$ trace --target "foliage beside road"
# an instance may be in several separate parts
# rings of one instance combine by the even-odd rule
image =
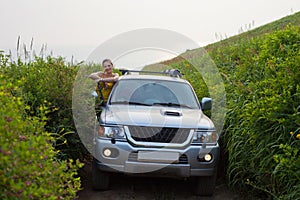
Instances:
[[[221,140],[223,148],[228,157],[227,176],[230,185],[241,190],[249,195],[257,195],[264,198],[287,199],[297,199],[300,192],[300,69],[300,26],[287,25],[282,29],[253,37],[241,38],[222,45],[216,44],[218,48],[212,45],[206,49],[217,66],[225,84],[227,103],[226,121]],[[192,83],[200,98],[209,94],[209,89],[201,79],[201,72],[185,60],[175,60],[166,62],[172,68],[179,68]]]
[[[54,137],[44,129],[46,123],[48,119],[47,115],[50,111],[46,104],[46,100],[36,107],[35,115],[31,115],[32,109],[26,101],[26,96],[21,88],[20,89],[22,80],[14,80],[0,72],[0,105],[1,109],[0,118],[0,187],[0,199],[73,199],[76,195],[81,186],[80,179],[77,174],[77,169],[82,166],[78,161],[74,161],[70,159],[66,160],[57,159],[58,151],[54,149],[53,145],[55,141]]]

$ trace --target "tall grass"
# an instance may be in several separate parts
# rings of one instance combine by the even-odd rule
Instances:
[[[288,25],[282,28],[282,22],[274,22],[262,29],[271,31],[270,33],[250,37],[249,33],[233,38],[205,47],[220,71],[226,87],[227,109],[225,126],[221,138],[223,154],[227,155],[227,178],[231,186],[239,189],[248,196],[255,196],[262,199],[298,199],[300,192],[300,69],[300,31],[299,12],[294,16],[290,16],[282,20],[299,20],[297,26]],[[189,67],[184,60],[177,58],[164,63],[179,69],[187,74],[186,78],[190,80],[196,91],[199,98],[208,95],[207,87],[200,77],[196,77],[197,71]]]

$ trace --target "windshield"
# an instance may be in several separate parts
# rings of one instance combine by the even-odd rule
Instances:
[[[199,109],[198,101],[190,85],[186,83],[170,81],[154,80],[120,80],[116,85],[111,95],[110,104],[127,104],[131,105],[156,106],[179,107],[195,109]]]

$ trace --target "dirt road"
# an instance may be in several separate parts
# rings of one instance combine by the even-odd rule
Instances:
[[[194,200],[198,199],[205,200],[236,200],[241,199],[238,195],[229,190],[227,186],[219,180],[216,187],[215,194],[211,197],[202,197],[194,196],[191,191],[192,185],[189,181],[178,180],[163,178],[136,177],[132,177],[121,175],[116,175],[112,176],[111,185],[110,190],[106,191],[93,191],[91,184],[91,166],[87,164],[81,174],[83,181],[83,190],[79,192],[78,196],[79,196],[78,200]]]

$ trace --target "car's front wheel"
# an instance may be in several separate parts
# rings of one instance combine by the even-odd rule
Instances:
[[[100,171],[97,167],[95,160],[93,161],[92,170],[92,181],[93,189],[96,190],[107,190],[109,187],[110,178],[110,174],[105,172]]]

